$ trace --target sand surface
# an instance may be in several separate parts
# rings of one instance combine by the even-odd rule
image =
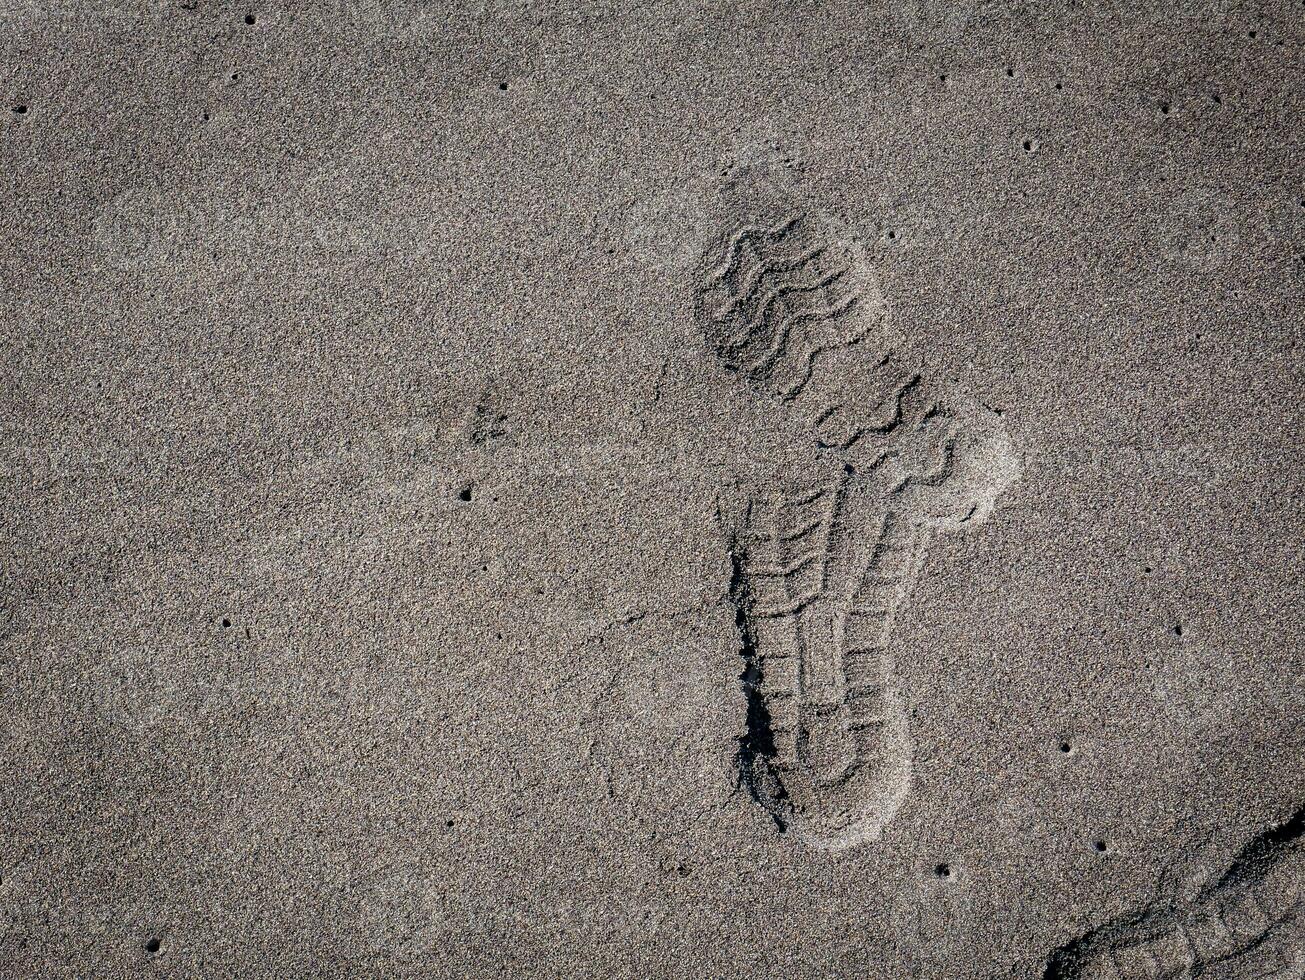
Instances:
[[[259,4],[0,0],[0,975],[9,977],[242,976],[1065,978],[1305,977],[1305,684],[1302,680],[1302,305],[1305,279],[1305,8],[1299,3],[667,3],[627,10],[597,0]]]

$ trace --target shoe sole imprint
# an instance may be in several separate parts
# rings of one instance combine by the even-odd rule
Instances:
[[[731,544],[734,576],[731,592],[744,645],[748,732],[740,744],[740,779],[778,825],[818,848],[837,850],[876,838],[902,805],[912,782],[912,743],[889,647],[894,621],[918,574],[930,539],[941,524],[929,498],[996,496],[1003,486],[954,488],[958,418],[938,401],[918,374],[902,373],[884,360],[849,359],[849,351],[882,325],[886,307],[873,273],[855,243],[828,217],[794,210],[771,217],[733,221],[709,244],[700,272],[696,306],[697,319],[717,359],[755,391],[800,414],[821,446],[848,463],[833,481],[752,500]],[[981,507],[978,501],[950,519],[962,525]],[[866,411],[865,391],[877,391]]]
[[[887,642],[893,620],[918,571],[929,532],[908,517],[882,508],[859,487],[844,480],[796,498],[775,497],[751,503],[745,541],[736,551],[736,605],[742,610],[746,664],[745,683],[763,714],[766,745],[756,744],[739,759],[744,782],[782,830],[790,827],[811,845],[834,851],[876,837],[903,802],[910,786],[912,749],[902,699],[892,682],[894,673]],[[868,507],[879,509],[879,532],[869,539],[844,532],[843,523]],[[823,510],[812,529],[803,532],[813,507]]]
[[[790,211],[778,219],[739,220],[728,226],[708,247],[696,296],[696,314],[715,353],[729,370],[739,373],[754,386],[788,403],[800,399],[812,380],[818,358],[826,352],[857,343],[882,321],[886,308],[879,286],[858,246],[829,219],[816,213]]]
[[[1303,809],[1284,823],[1258,836],[1237,856],[1228,872],[1189,904],[1149,909],[1134,917],[1105,924],[1054,952],[1047,960],[1044,980],[1231,980],[1302,980],[1305,976],[1305,813]]]

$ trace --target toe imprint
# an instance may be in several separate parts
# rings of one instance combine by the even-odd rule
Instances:
[[[857,343],[881,323],[885,305],[876,280],[859,247],[829,218],[814,212],[791,213],[777,217],[739,220],[724,230],[709,246],[702,265],[697,295],[697,316],[721,362],[761,390],[787,401],[797,400],[813,382],[816,360],[822,353]]]

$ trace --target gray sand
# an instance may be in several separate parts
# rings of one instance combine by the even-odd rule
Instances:
[[[0,1],[0,639],[0,971],[5,976],[302,976],[315,975],[966,978],[1305,977],[1305,656],[1302,652],[1301,339],[1305,246],[1305,11],[1299,3],[1043,4],[731,4],[620,11],[596,0],[483,0],[456,14],[419,1],[236,7],[204,0],[105,5]]]

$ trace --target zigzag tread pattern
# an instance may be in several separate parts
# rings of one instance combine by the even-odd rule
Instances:
[[[821,350],[860,339],[855,330],[849,332],[839,323],[867,299],[857,277],[864,271],[849,242],[836,237],[818,216],[798,212],[771,223],[744,224],[722,238],[708,255],[698,293],[698,317],[722,363],[756,383],[789,379],[775,385],[784,399],[796,398],[809,380],[813,360]]]

